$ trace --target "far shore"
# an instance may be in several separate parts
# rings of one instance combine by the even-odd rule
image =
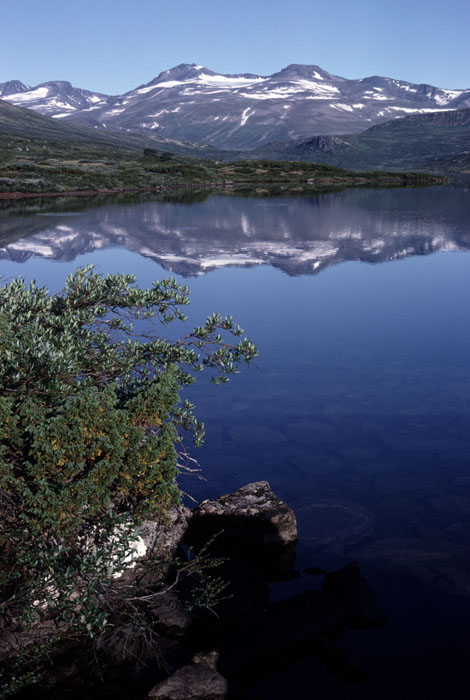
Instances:
[[[87,190],[71,190],[38,192],[0,192],[0,200],[16,200],[38,198],[80,197],[91,197],[124,193],[165,192],[175,190],[218,190],[234,189],[238,187],[257,187],[261,185],[292,186],[301,187],[305,189],[314,190],[318,187],[336,187],[383,186],[387,187],[406,186],[417,184],[429,185],[441,184],[447,180],[444,176],[416,173],[375,173],[373,178],[363,174],[346,177],[331,176],[316,177],[314,181],[303,182],[299,179],[277,180],[269,180],[208,182],[186,182],[174,183],[149,187],[124,187]],[[412,181],[416,175],[416,184]]]

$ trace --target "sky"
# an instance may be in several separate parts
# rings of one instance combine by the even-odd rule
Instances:
[[[334,74],[350,78],[378,75],[449,88],[470,88],[470,0],[277,0],[133,0],[0,0],[0,83],[14,78],[32,86],[48,80],[69,80],[74,86],[111,94],[121,94],[153,79],[162,71],[182,63],[198,63],[220,73],[251,73],[270,75],[291,63],[314,64]]]

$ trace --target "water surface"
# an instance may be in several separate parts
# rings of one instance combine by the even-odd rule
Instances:
[[[319,662],[311,659],[253,690],[253,698],[305,697],[306,684],[335,698],[463,698],[470,615],[470,304],[470,200],[465,185],[409,190],[354,190],[308,197],[210,196],[191,202],[142,201],[94,205],[78,211],[66,203],[0,212],[0,274],[7,279],[20,274],[58,291],[75,266],[93,263],[102,272],[133,272],[142,287],[170,272],[193,290],[189,322],[199,323],[207,312],[231,313],[261,349],[257,368],[242,372],[226,387],[215,387],[203,380],[188,392],[207,428],[207,442],[197,455],[207,482],[184,479],[182,486],[197,498],[216,496],[254,480],[267,479],[277,493],[296,510],[300,531],[299,566],[339,567],[356,558],[383,602],[391,622],[381,631],[349,634],[342,643],[369,679],[352,687],[328,676]],[[312,576],[291,583],[292,591],[316,583]]]

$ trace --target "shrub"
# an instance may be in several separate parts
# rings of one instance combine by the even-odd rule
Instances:
[[[188,303],[188,289],[167,278],[148,289],[139,289],[131,275],[98,275],[90,268],[82,268],[69,277],[63,292],[55,295],[20,278],[0,288],[0,607],[3,621],[4,654],[19,658],[25,651],[18,640],[27,629],[31,646],[51,641],[33,633],[43,618],[54,619],[56,635],[85,631],[91,636],[104,631],[109,620],[103,593],[115,575],[125,569],[136,529],[143,519],[164,517],[169,508],[180,501],[177,479],[183,436],[189,431],[198,445],[202,440],[203,426],[196,420],[191,403],[179,400],[180,389],[194,381],[195,373],[210,367],[214,382],[225,382],[242,362],[250,362],[258,351],[229,317],[214,315],[176,342],[162,338],[160,325],[184,318],[181,307]]]

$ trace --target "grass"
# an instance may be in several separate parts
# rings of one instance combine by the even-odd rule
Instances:
[[[63,193],[73,191],[98,192],[102,190],[141,189],[154,189],[187,185],[194,186],[223,186],[253,184],[286,184],[307,186],[311,188],[323,186],[363,185],[396,186],[434,183],[432,179],[415,174],[373,173],[352,173],[337,167],[313,163],[281,162],[262,160],[227,163],[187,158],[175,155],[169,160],[162,161],[155,157],[144,156],[143,152],[114,149],[104,151],[85,144],[81,146],[28,141],[17,137],[0,145],[0,193]]]

